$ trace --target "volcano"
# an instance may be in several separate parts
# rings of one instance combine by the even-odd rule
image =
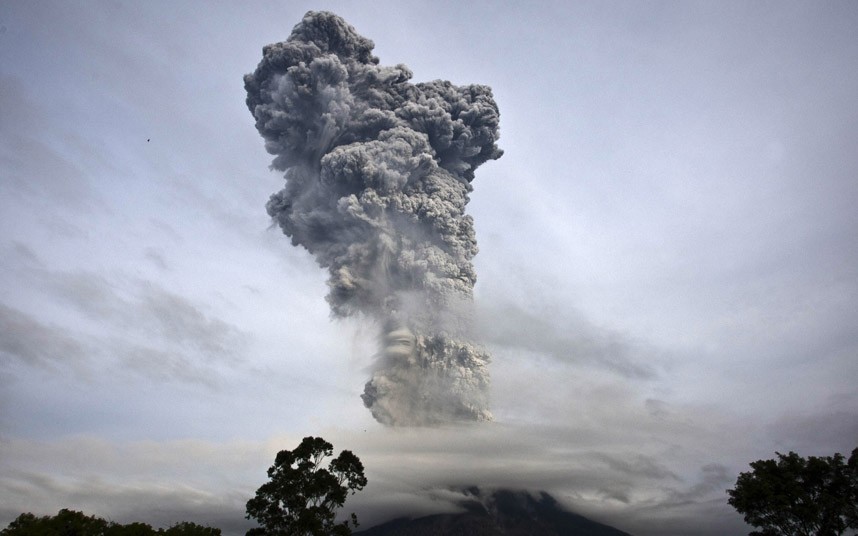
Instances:
[[[468,498],[458,503],[465,511],[460,513],[438,514],[416,518],[402,517],[354,534],[362,536],[484,536],[632,536],[627,533],[565,510],[552,496],[545,492],[540,492],[535,495],[525,491],[499,490],[487,494],[475,487],[464,491]]]

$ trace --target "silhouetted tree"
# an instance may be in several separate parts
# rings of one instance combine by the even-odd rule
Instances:
[[[858,447],[852,451],[847,463],[843,455],[837,453],[833,456],[804,458],[793,452],[785,455],[777,452],[778,460],[759,460],[750,464],[753,471],[740,474],[734,489],[726,490],[730,497],[728,501],[744,518],[747,523],[763,530],[749,534],[763,536],[840,536],[849,528],[858,529]]]
[[[322,467],[322,462],[333,454],[333,446],[322,438],[305,437],[295,451],[283,450],[276,455],[275,462],[267,471],[270,480],[258,489],[255,496],[247,502],[247,519],[255,518],[261,527],[248,530],[248,536],[297,536],[348,535],[352,533],[348,521],[335,523],[336,510],[342,507],[349,493],[353,494],[367,485],[363,466],[358,457],[346,449],[330,461],[327,468]],[[358,525],[356,515],[351,513],[351,522],[354,527]]]
[[[137,522],[124,525],[93,516],[88,516],[75,510],[61,509],[56,516],[48,516],[38,517],[31,513],[23,513],[0,532],[0,536],[221,536],[221,529],[203,526],[188,522],[181,522],[167,529],[153,529],[149,524]]]
[[[62,509],[54,516],[37,517],[31,513],[23,513],[10,523],[8,527],[0,531],[0,536],[105,536],[111,525],[108,521],[93,516],[89,516],[77,511],[66,509]]]
[[[221,529],[196,524],[192,522],[183,521],[173,525],[166,529],[158,532],[166,536],[221,536]]]

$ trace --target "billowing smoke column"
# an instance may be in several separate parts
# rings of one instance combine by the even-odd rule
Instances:
[[[464,213],[476,167],[503,154],[497,146],[499,114],[489,87],[478,85],[459,87],[445,81],[411,84],[411,71],[405,66],[383,67],[372,53],[374,43],[360,35],[340,17],[328,12],[308,12],[286,41],[266,46],[256,72],[245,76],[247,103],[269,153],[275,155],[271,167],[285,172],[286,188],[272,195],[266,208],[295,246],[304,246],[330,274],[328,301],[335,316],[364,315],[381,325],[381,348],[362,399],[377,420],[388,425],[427,425],[451,421],[491,419],[487,401],[489,355],[469,341],[470,307],[476,275],[471,260],[477,251],[472,218]]]

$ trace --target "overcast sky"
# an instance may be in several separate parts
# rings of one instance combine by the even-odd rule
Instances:
[[[638,535],[746,535],[742,518],[727,505],[725,492],[751,461],[794,449],[802,455],[845,454],[858,445],[858,113],[858,4],[851,2],[493,2],[10,2],[0,6],[0,527],[24,511],[49,515],[66,506],[119,521],[166,525],[181,520],[215,524],[231,536],[245,531],[244,504],[262,482],[276,452],[312,433],[353,451],[366,463],[369,486],[346,504],[367,526],[395,513],[447,510],[462,485],[547,489],[572,510]],[[243,75],[256,68],[264,45],[283,40],[310,8],[335,11],[373,41],[382,64],[408,64],[417,82],[437,79],[490,85],[500,108],[503,157],[478,169],[470,206],[480,246],[475,289],[481,340],[493,353],[492,425],[390,431],[375,422],[360,400],[374,346],[375,328],[329,318],[324,270],[271,225],[264,207],[269,195],[283,187],[244,103]]]

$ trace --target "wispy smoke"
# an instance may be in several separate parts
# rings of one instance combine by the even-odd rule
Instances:
[[[335,316],[363,315],[378,322],[382,331],[378,360],[361,398],[377,420],[389,425],[422,425],[455,420],[488,420],[488,354],[469,341],[470,307],[476,275],[471,261],[477,250],[472,218],[464,213],[476,167],[503,154],[497,146],[499,114],[489,86],[475,85],[460,87],[445,81],[411,84],[411,72],[404,64],[385,68],[372,53],[374,44],[339,17],[328,12],[309,12],[293,30],[287,41],[266,46],[256,72],[245,76],[247,103],[269,153],[275,155],[271,167],[285,172],[286,188],[271,196],[266,208],[295,246],[304,246],[330,274],[327,299]]]

